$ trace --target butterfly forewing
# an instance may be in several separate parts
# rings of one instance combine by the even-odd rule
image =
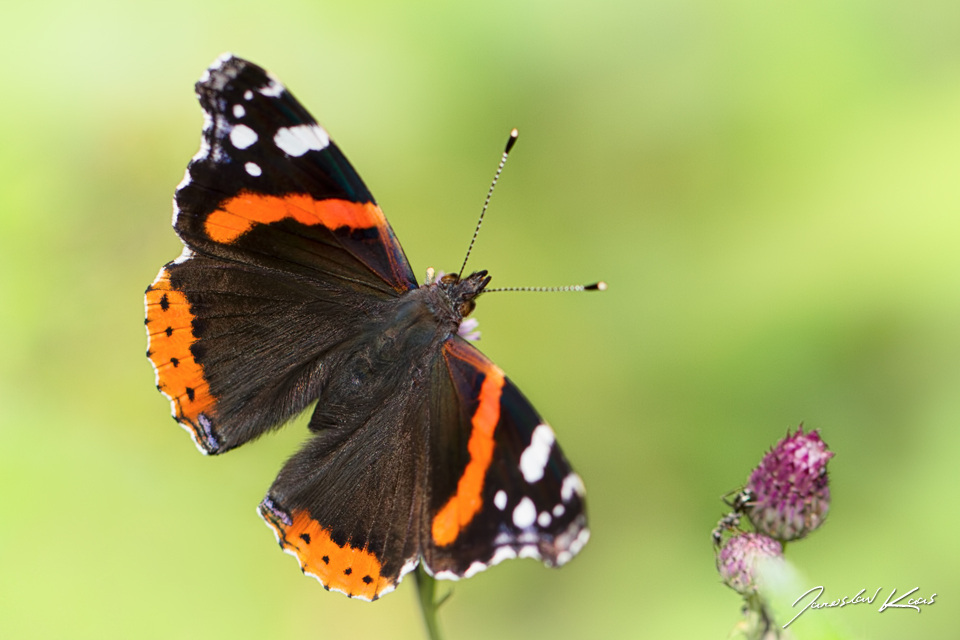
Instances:
[[[368,189],[327,133],[280,83],[259,66],[231,56],[211,68],[195,89],[206,116],[201,150],[191,163],[175,197],[175,228],[185,244],[201,252],[359,289],[366,295],[396,295],[416,286],[416,280],[392,230]]]

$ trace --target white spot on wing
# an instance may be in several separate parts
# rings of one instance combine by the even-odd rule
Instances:
[[[250,90],[246,90],[244,93],[244,99],[248,101],[253,99],[253,92]]]
[[[176,264],[181,264],[185,262],[190,259],[193,255],[193,253],[188,247],[184,246],[180,256],[175,259],[174,262]]]
[[[565,508],[563,504],[558,504],[552,509],[554,517],[561,517],[565,512]]]
[[[318,125],[314,124],[306,125],[280,128],[274,137],[274,141],[278,148],[290,156],[297,157],[304,155],[308,150],[322,150],[330,144],[328,133]]]
[[[235,118],[242,118],[245,114],[245,110],[243,106],[239,104],[233,105],[233,113]]]
[[[540,513],[537,519],[537,523],[544,528],[548,527],[552,521],[552,515],[548,512],[545,511]]]
[[[585,488],[581,479],[575,472],[572,472],[564,478],[561,488],[561,497],[564,502],[569,502],[575,493],[582,497],[585,493]]]
[[[464,578],[468,579],[487,568],[487,565],[479,561],[475,561],[467,569],[464,574]]]
[[[507,504],[507,495],[503,490],[499,490],[494,497],[494,503],[497,508],[502,511],[504,510]]]
[[[262,172],[261,168],[256,163],[250,162],[245,163],[245,171],[252,176],[261,176]]]
[[[284,86],[274,77],[270,73],[270,83],[266,86],[258,89],[258,92],[267,97],[279,97],[284,90]]]
[[[555,438],[554,434],[549,425],[541,424],[536,427],[533,432],[530,445],[522,452],[520,459],[520,469],[527,483],[533,483],[542,479],[544,472]]]
[[[540,560],[541,558],[538,547],[530,545],[521,547],[518,556],[520,558],[530,558]]]
[[[189,185],[192,180],[188,167],[185,171],[184,176],[180,183],[176,186],[175,191],[178,191]]]
[[[451,571],[447,570],[443,570],[436,573],[433,577],[439,580],[446,580],[457,581],[461,578],[457,574]]]
[[[517,557],[516,551],[510,547],[498,547],[490,561],[490,566],[496,565],[506,559],[513,559]]]
[[[579,554],[578,553],[588,541],[590,537],[590,532],[588,528],[583,528],[575,540],[571,543],[569,551],[573,555]]]
[[[257,141],[258,137],[255,131],[245,125],[237,125],[230,131],[230,138],[232,145],[239,149],[245,149],[249,147]]]
[[[513,511],[512,518],[515,526],[522,529],[531,526],[536,519],[537,515],[536,508],[532,500],[528,497],[524,497]]]
[[[217,71],[224,63],[232,58],[234,54],[227,52],[220,55],[203,73],[200,79],[201,84],[209,81],[211,76],[211,71]]]

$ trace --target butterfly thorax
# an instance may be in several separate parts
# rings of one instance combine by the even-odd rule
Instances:
[[[461,280],[451,273],[438,281],[409,291],[393,301],[386,303],[377,311],[371,310],[370,323],[358,328],[355,339],[336,349],[336,355],[326,363],[332,370],[330,385],[339,386],[337,378],[349,380],[348,386],[358,393],[369,394],[372,379],[383,380],[392,386],[395,380],[413,381],[417,371],[425,371],[439,352],[439,345],[456,333],[463,318],[473,310],[476,299],[490,280],[485,270],[473,274]]]
[[[459,281],[453,274],[438,281],[412,290],[376,309],[370,308],[370,322],[359,327],[355,338],[338,346],[324,361],[324,379],[316,413],[310,428],[316,430],[330,426],[347,431],[360,427],[364,417],[388,398],[397,405],[389,411],[394,414],[405,412],[407,400],[413,398],[412,389],[426,384],[426,377],[441,350],[440,345],[456,333],[464,316],[472,312],[475,298],[480,295],[490,279],[483,270]]]

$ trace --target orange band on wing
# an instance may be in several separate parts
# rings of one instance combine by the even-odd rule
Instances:
[[[158,389],[171,400],[174,416],[193,431],[198,444],[205,436],[197,431],[200,413],[210,414],[214,401],[204,375],[203,367],[195,361],[190,349],[196,338],[193,333],[192,322],[194,318],[185,294],[172,288],[167,270],[163,269],[157,279],[146,291],[146,323],[148,335],[148,356],[156,371]]]
[[[381,563],[373,553],[366,550],[353,548],[348,544],[340,546],[333,541],[329,532],[325,529],[304,510],[296,510],[291,513],[292,524],[286,525],[261,509],[261,515],[277,534],[283,548],[293,552],[298,559],[304,572],[317,578],[326,588],[343,592],[349,596],[372,600],[389,587],[394,585],[393,581],[381,576]]]
[[[379,206],[371,202],[359,203],[338,199],[316,200],[305,194],[290,194],[282,197],[258,195],[245,191],[221,204],[219,208],[210,214],[205,221],[205,230],[209,237],[219,243],[232,243],[256,224],[268,224],[290,218],[306,225],[322,225],[332,230],[342,227],[354,229],[378,227],[386,227],[386,220]]]
[[[489,364],[480,390],[479,405],[472,419],[472,427],[468,445],[470,459],[458,483],[457,491],[433,519],[432,526],[432,537],[437,546],[444,546],[453,542],[463,528],[467,526],[482,507],[482,493],[484,478],[492,460],[494,447],[494,432],[500,417],[500,399],[505,380],[503,372],[494,365]]]

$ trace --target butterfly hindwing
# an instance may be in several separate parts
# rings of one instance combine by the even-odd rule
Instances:
[[[327,588],[369,601],[393,590],[405,573],[415,567],[419,557],[423,491],[429,472],[426,455],[427,401],[424,358],[429,361],[432,350],[429,344],[406,360],[383,356],[375,347],[385,331],[361,330],[361,340],[333,366],[310,423],[312,438],[285,464],[260,508],[261,515],[275,532],[283,549],[297,557],[304,572],[316,577]]]

